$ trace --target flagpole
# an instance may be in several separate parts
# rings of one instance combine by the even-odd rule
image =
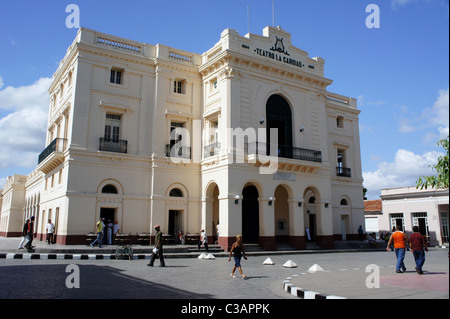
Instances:
[[[272,7],[273,11],[273,27],[275,27],[275,1],[273,0],[273,9]]]

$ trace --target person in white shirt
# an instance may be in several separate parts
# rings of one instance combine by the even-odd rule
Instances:
[[[209,252],[208,249],[208,243],[207,234],[205,230],[203,228],[201,231],[200,240],[198,244],[198,248],[199,250],[202,244],[205,246],[207,254]]]
[[[46,235],[46,240],[48,244],[53,244],[54,242],[54,233],[55,227],[53,223],[52,224],[51,219],[49,219],[46,227],[46,231],[47,237]]]

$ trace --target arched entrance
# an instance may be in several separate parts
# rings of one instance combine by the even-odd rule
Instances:
[[[289,206],[288,199],[289,197],[288,192],[284,186],[280,185],[275,189],[275,205],[274,209],[275,223],[275,227],[276,243],[289,243],[289,234],[290,236],[289,229],[290,228],[289,221]]]
[[[306,189],[304,197],[305,201],[304,210],[304,221],[306,236],[307,241],[315,242],[316,241],[318,226],[319,219],[317,215],[319,212],[316,205],[319,201],[318,197],[319,195],[311,189]]]
[[[220,235],[220,229],[219,198],[219,187],[215,182],[211,182],[207,187],[205,196],[204,205],[204,214],[202,217],[202,227],[206,228],[206,231],[208,235],[208,240],[211,244],[216,241],[218,242],[218,238]]]
[[[242,234],[244,239],[246,243],[258,243],[259,239],[259,200],[258,202],[259,193],[256,187],[252,185],[244,187],[242,194],[243,194],[242,209]]]
[[[291,158],[292,156],[293,137],[292,130],[292,112],[290,107],[288,103],[282,96],[278,95],[273,95],[268,99],[266,107],[267,129],[267,144],[271,143],[270,129],[278,129],[278,156],[285,158]],[[270,150],[270,146],[266,149]]]

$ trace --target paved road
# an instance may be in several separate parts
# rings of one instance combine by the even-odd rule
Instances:
[[[158,267],[158,260],[153,268],[147,266],[148,260],[22,260],[0,259],[0,298],[5,299],[25,298],[42,299],[54,298],[59,299],[81,298],[86,299],[119,299],[123,298],[144,299],[299,299],[283,290],[283,283],[288,277],[294,285],[305,289],[352,298],[408,298],[406,291],[416,291],[409,298],[448,298],[448,249],[436,249],[427,254],[427,259],[424,269],[429,274],[420,276],[414,272],[403,274],[395,274],[394,262],[395,258],[393,253],[383,252],[367,252],[285,255],[272,256],[275,265],[262,265],[267,256],[255,256],[242,263],[244,271],[248,277],[247,281],[240,279],[236,271],[237,279],[228,277],[233,265],[227,258],[217,258],[213,260],[185,259],[167,259],[165,268]],[[364,286],[368,275],[365,271],[366,267],[372,264],[378,265],[381,270],[381,287],[377,289],[368,289]],[[67,269],[67,265],[76,265],[79,272],[79,288],[67,289],[66,282],[78,273]],[[308,269],[317,263],[326,271],[313,274],[308,273]],[[297,264],[297,268],[284,268],[283,264],[289,259]],[[414,269],[413,259],[410,255],[406,260],[406,265],[410,270]],[[410,286],[405,285],[420,277],[422,284]],[[355,286],[359,289],[357,294],[349,294]],[[436,289],[437,282],[444,282],[447,284]],[[384,295],[387,290],[397,293]],[[447,280],[441,280],[446,276]]]

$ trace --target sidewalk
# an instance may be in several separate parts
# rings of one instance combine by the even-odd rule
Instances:
[[[13,259],[115,259],[116,249],[121,246],[113,245],[105,245],[101,248],[95,247],[93,248],[86,245],[71,245],[47,244],[46,242],[34,240],[33,243],[34,249],[29,251],[26,249],[17,249],[22,238],[8,238],[0,237],[0,259],[4,258]],[[356,242],[338,242],[336,249],[327,250],[321,249],[299,250],[293,250],[283,246],[278,251],[273,251],[253,250],[248,246],[247,254],[255,256],[267,256],[297,254],[315,254],[347,252],[384,250],[383,246],[375,248]],[[165,245],[164,250],[165,258],[197,258],[200,254],[205,252],[204,246],[199,251],[196,245]],[[148,259],[151,257],[153,246],[132,245],[134,255],[134,259]],[[224,251],[219,245],[209,245],[209,253],[216,257],[228,257],[229,253]]]
[[[395,273],[395,265],[391,266],[379,266],[376,271],[379,271],[379,276],[375,277],[374,264],[371,268],[363,269],[359,268],[349,269],[341,269],[333,271],[323,271],[298,273],[286,278],[283,284],[283,288],[286,292],[303,299],[449,299],[449,268],[444,266],[430,265],[425,264],[424,270],[424,274],[420,275],[413,269],[400,274]]]

